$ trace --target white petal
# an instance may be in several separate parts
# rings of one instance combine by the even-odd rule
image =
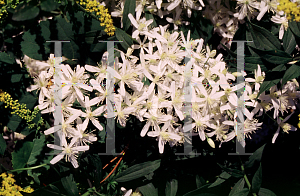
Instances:
[[[275,143],[275,141],[279,134],[280,128],[281,127],[279,127],[274,135],[272,139],[272,143]]]
[[[160,135],[160,133],[156,131],[151,131],[146,134],[151,137],[156,137]]]
[[[63,153],[63,152],[59,154],[53,158],[50,162],[51,164],[55,164],[56,163],[62,159],[64,157],[65,153]]]
[[[144,137],[149,129],[149,128],[151,124],[151,123],[152,122],[148,121],[143,128],[140,134],[142,138],[143,137]]]
[[[47,144],[47,147],[58,150],[63,150],[63,147],[52,144]]]
[[[96,126],[101,132],[103,129],[103,128],[99,122],[99,121],[94,118],[91,119],[91,120],[95,127]]]

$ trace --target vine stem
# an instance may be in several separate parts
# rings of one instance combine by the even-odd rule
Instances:
[[[40,164],[42,165],[35,166],[33,167],[23,168],[12,170],[7,171],[9,172],[13,172],[27,170],[35,169],[46,166],[47,165],[49,164]]]
[[[239,155],[239,160],[240,158],[242,173],[243,171],[245,181],[250,191],[251,191],[251,184],[245,172],[244,166],[242,161]],[[252,193],[253,196],[257,196],[257,194],[256,193]]]

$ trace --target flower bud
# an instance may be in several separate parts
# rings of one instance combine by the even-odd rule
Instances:
[[[207,138],[207,141],[209,145],[213,148],[215,148],[215,143],[214,142],[211,138]]]
[[[234,77],[242,76],[242,73],[240,72],[233,72],[232,75],[236,76]]]
[[[216,50],[212,50],[209,56],[211,58],[215,57],[216,53]]]

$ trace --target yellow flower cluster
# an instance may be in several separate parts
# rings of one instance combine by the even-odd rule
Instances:
[[[6,2],[4,0],[0,0],[0,23],[2,22],[1,19],[5,18],[7,15],[7,10],[8,8],[12,8],[15,9],[19,3],[19,0],[14,1],[10,0],[12,1],[8,1],[7,5]]]
[[[108,13],[108,9],[105,8],[105,7],[95,0],[79,0],[81,1],[76,1],[76,3],[82,5],[80,6],[85,6],[85,10],[95,15],[101,23],[100,24],[101,26],[105,26],[105,30],[104,30],[109,36],[113,36],[116,29],[115,28],[113,25],[113,21],[110,14]]]
[[[15,114],[22,118],[23,119],[25,119],[29,127],[29,128],[33,128],[35,124],[33,123],[31,123],[38,113],[39,111],[40,110],[36,107],[32,113],[31,115],[31,111],[28,109],[27,109],[25,104],[20,104],[19,105],[18,100],[13,100],[11,96],[11,95],[6,92],[3,92],[0,88],[0,101],[6,103],[5,108],[9,108],[8,107],[14,110],[11,114]],[[43,123],[43,119],[41,118],[42,119],[38,122],[42,124]],[[38,130],[41,128],[39,127],[36,129]]]
[[[291,16],[294,16],[294,19],[297,23],[298,22],[300,21],[300,3],[298,3],[298,1],[294,3],[289,0],[279,0],[279,6],[278,4],[277,9],[280,11],[284,11],[286,15],[288,20],[291,20],[293,17]]]
[[[15,184],[16,180],[12,177],[15,177],[11,174],[2,173],[0,176],[1,178],[2,176],[2,185],[0,189],[0,195],[9,196],[21,196],[23,195],[19,192],[21,191],[27,193],[32,193],[34,190],[30,187],[29,186],[23,189],[23,188]]]

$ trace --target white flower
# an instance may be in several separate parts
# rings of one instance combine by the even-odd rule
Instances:
[[[95,137],[95,135],[91,133],[86,133],[84,129],[82,128],[83,126],[83,124],[77,124],[77,128],[75,134],[74,132],[74,137],[77,137],[78,139],[76,143],[77,145],[81,145],[81,146],[85,145],[86,147],[87,143],[91,143],[95,141],[97,141],[97,137]]]
[[[72,70],[69,65],[61,65],[62,72],[64,77],[61,81],[61,82],[65,84],[62,88],[62,94],[63,92],[62,98],[68,97],[71,96],[73,101],[75,97],[75,95],[80,103],[84,100],[84,96],[81,90],[91,91],[94,89],[85,83],[89,77],[90,76],[84,73],[85,69],[77,64],[76,71]]]
[[[114,17],[120,17],[121,19],[121,28],[123,28],[123,13],[125,2],[126,1],[120,1],[119,3],[113,12],[111,12],[111,16]]]
[[[258,66],[257,70],[255,70],[255,79],[251,78],[246,78],[245,81],[248,82],[255,82],[255,91],[259,90],[261,82],[262,84],[263,82],[265,77],[265,73],[260,71],[262,70],[261,69],[259,63]]]
[[[277,8],[277,7],[279,4],[280,3],[276,0],[262,0],[260,4],[260,12],[258,16],[257,15],[257,20],[260,21],[262,17],[263,17],[265,13],[270,11],[270,10],[274,13],[276,12]]]
[[[34,79],[35,83],[36,84],[32,85],[26,89],[26,90],[30,92],[37,89],[40,90],[39,99],[39,104],[42,104],[44,100],[46,94],[47,94],[49,98],[49,95],[50,97],[48,89],[46,88],[48,84],[49,78],[48,80],[48,75],[46,71],[42,71],[39,75],[39,76]]]
[[[272,16],[271,21],[275,22],[273,23],[281,24],[281,26],[279,32],[279,39],[282,39],[284,34],[284,31],[287,30],[288,26],[288,18],[287,20],[286,16],[281,16],[278,14],[274,15],[276,16]]]
[[[80,113],[77,113],[71,116],[65,121],[64,117],[62,115],[62,121],[61,125],[55,125],[55,126],[50,128],[46,130],[45,130],[44,134],[47,135],[48,135],[55,132],[59,131],[63,134],[68,137],[73,136],[74,134],[75,129],[71,125],[76,118],[80,116]]]
[[[240,9],[239,8],[239,13],[235,13],[234,16],[238,18],[240,20],[242,20],[247,16],[251,17],[252,13],[253,15],[254,9],[259,9],[260,4],[255,0],[237,0],[237,4]]]
[[[176,141],[176,142],[181,140],[182,138],[182,137],[176,134],[171,132],[161,131],[150,131],[152,132],[148,132],[147,135],[151,137],[157,137],[158,141],[159,151],[161,154],[164,152],[164,144],[169,141],[171,140]]]
[[[149,37],[153,38],[153,34],[152,36],[148,31],[148,27],[153,21],[153,19],[147,20],[146,22],[146,18],[138,19],[140,18],[135,19],[131,13],[129,15],[128,13],[128,18],[129,18],[132,24],[136,29],[132,34],[132,35],[133,38],[137,38],[139,34],[143,35],[147,35]]]
[[[62,152],[53,158],[50,162],[52,164],[54,164],[61,160],[64,156],[66,156],[65,159],[67,163],[67,161],[71,162],[74,168],[78,168],[79,166],[77,160],[76,160],[78,152],[81,151],[85,151],[89,150],[89,146],[74,146],[75,142],[76,142],[77,138],[73,138],[68,146],[65,137],[63,137],[61,138],[62,142],[62,146],[58,146],[53,144],[47,144],[48,147],[54,149],[59,150],[63,151]]]
[[[144,114],[144,117],[148,119],[145,125],[141,131],[140,135],[142,136],[140,137],[144,137],[148,131],[150,126],[154,126],[154,130],[157,132],[160,132],[160,129],[159,124],[166,122],[172,119],[172,116],[170,115],[164,115],[161,113],[157,111],[155,112],[151,110],[150,110],[148,114],[148,112]]]
[[[285,123],[294,113],[293,111],[291,114],[287,116],[284,120],[282,120],[280,119],[282,118],[277,116],[277,120],[278,128],[272,139],[272,143],[275,143],[275,141],[279,134],[280,129],[281,127],[283,131],[287,133],[290,131],[295,131],[298,129],[293,126],[287,123]]]
[[[205,88],[204,88],[203,84],[196,85],[199,89],[202,97],[197,99],[200,101],[198,102],[202,102],[201,106],[204,106],[203,111],[203,115],[205,115],[209,114],[212,110],[213,107],[217,107],[217,103],[221,96],[222,96],[226,93],[223,91],[217,92],[219,89],[219,85],[213,85],[211,90],[209,94]]]
[[[103,128],[99,122],[95,117],[99,116],[105,111],[106,105],[104,105],[100,107],[93,111],[91,111],[91,106],[95,105],[99,102],[96,101],[99,100],[95,98],[91,100],[90,101],[88,96],[85,97],[85,102],[83,106],[84,107],[86,108],[86,112],[81,112],[81,116],[85,118],[84,122],[83,123],[82,129],[85,130],[87,128],[89,120],[91,120],[95,127],[96,126],[101,132],[103,129]]]

